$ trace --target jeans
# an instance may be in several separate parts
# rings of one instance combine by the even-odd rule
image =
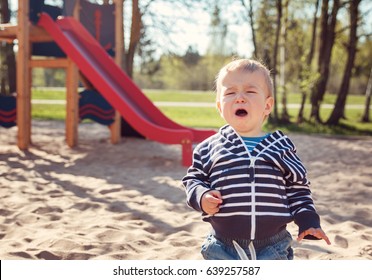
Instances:
[[[255,248],[257,260],[293,260],[293,249],[291,248],[292,238],[289,232],[286,231],[286,233],[280,240],[276,242],[260,248]],[[234,247],[223,242],[219,240],[213,235],[209,234],[206,239],[201,249],[201,253],[205,260],[241,260],[237,252]],[[247,246],[242,247],[250,260],[251,259],[251,255]]]

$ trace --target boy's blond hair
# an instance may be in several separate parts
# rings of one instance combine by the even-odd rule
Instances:
[[[255,60],[247,59],[239,59],[235,60],[222,67],[216,77],[215,82],[216,100],[218,100],[221,89],[221,80],[225,77],[228,72],[239,70],[243,70],[249,72],[253,72],[260,71],[264,74],[268,91],[268,96],[273,97],[273,82],[270,74],[270,70],[263,64]]]

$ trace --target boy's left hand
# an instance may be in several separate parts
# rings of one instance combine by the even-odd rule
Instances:
[[[305,236],[310,235],[315,236],[316,238],[325,240],[328,245],[331,245],[331,243],[329,239],[322,229],[320,228],[310,228],[304,231],[298,236],[297,241],[300,242]]]

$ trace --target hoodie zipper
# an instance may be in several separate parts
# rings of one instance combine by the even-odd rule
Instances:
[[[251,182],[250,180],[251,188],[251,213],[252,211],[251,220],[251,231],[250,235],[251,240],[254,240],[255,238],[256,224],[256,204],[255,185],[255,162],[257,158],[250,155],[249,176],[250,174]]]
[[[250,239],[253,240],[255,239],[256,223],[256,209],[255,205],[256,201],[255,192],[255,162],[257,158],[258,154],[257,156],[252,156],[249,150],[245,144],[242,138],[239,134],[235,132],[235,133],[238,137],[243,145],[248,155],[248,159],[250,160],[249,168],[248,166],[249,183],[251,187],[251,226]]]
[[[236,134],[240,139],[243,144],[246,151],[248,155],[250,162],[248,169],[249,175],[249,183],[251,187],[251,228],[250,239],[253,240],[255,239],[256,225],[256,193],[255,174],[255,165],[256,161],[262,153],[272,145],[276,143],[279,139],[278,139],[273,142],[272,142],[262,150],[257,153],[257,155],[253,156],[252,155],[246,146],[242,138],[239,134],[235,132]]]

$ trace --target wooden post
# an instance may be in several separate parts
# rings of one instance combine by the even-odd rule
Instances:
[[[121,0],[114,1],[115,7],[115,60],[119,67],[121,66],[122,57],[123,35],[123,1]],[[115,110],[115,119],[114,123],[110,126],[111,136],[111,144],[115,144],[119,142],[121,137],[121,117],[119,112]]]
[[[17,120],[18,134],[17,139],[18,147],[22,150],[27,150],[31,141],[31,68],[29,67],[30,51],[29,28],[29,1],[18,0],[18,15],[17,36],[18,42],[17,67],[17,107]]]
[[[77,91],[78,87],[78,73],[77,68],[74,62],[70,59],[68,59],[68,66],[66,70],[66,88],[67,92],[66,97],[66,140],[68,147],[75,147],[78,142],[78,128],[79,116],[78,93]]]
[[[75,147],[78,143],[78,130],[79,116],[78,93],[78,85],[79,81],[78,76],[78,71],[77,67],[73,61],[69,58],[67,59],[66,78],[66,117],[65,124],[66,142],[69,147]],[[79,1],[76,2],[73,14],[74,18],[79,19],[79,15],[80,9]]]

